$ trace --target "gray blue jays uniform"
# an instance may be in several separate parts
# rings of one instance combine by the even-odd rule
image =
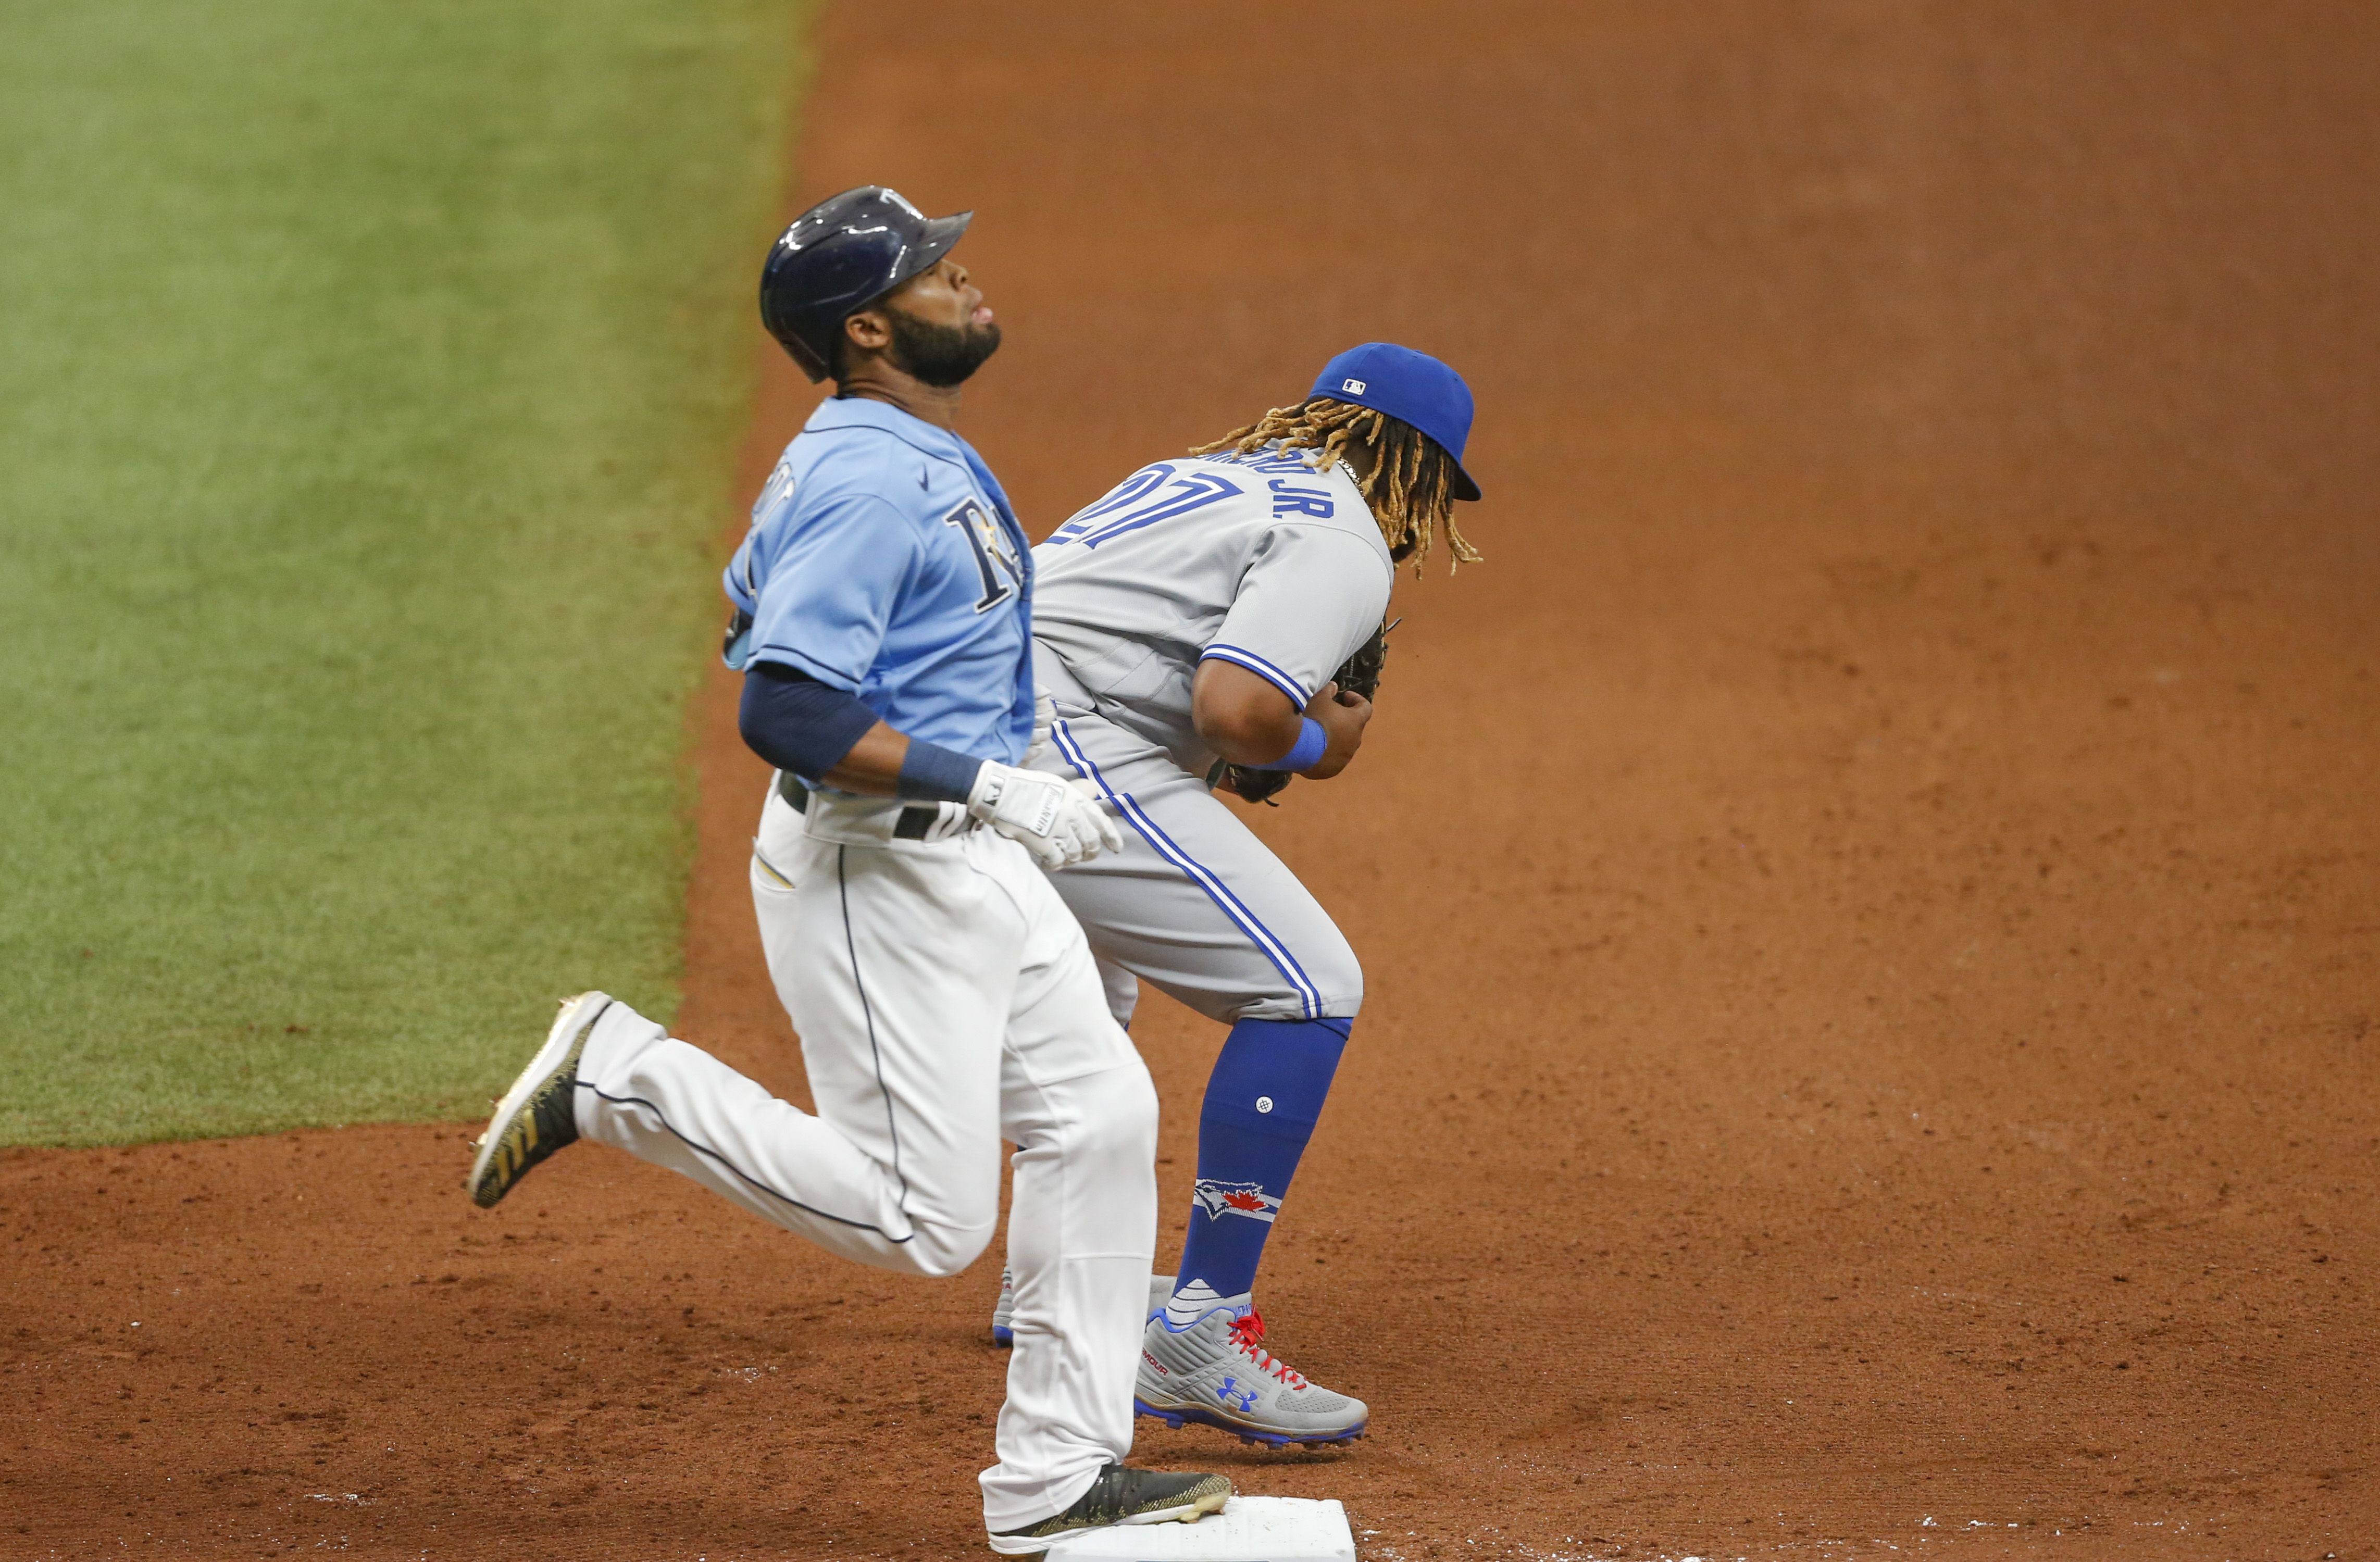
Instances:
[[[1318,473],[1305,454],[1185,457],[1148,466],[1067,522],[1036,550],[1036,676],[1057,704],[1056,750],[1044,766],[1093,780],[1126,822],[1125,848],[1054,875],[1059,892],[1085,927],[1118,1021],[1128,1023],[1142,979],[1217,1021],[1352,1019],[1362,1003],[1362,972],[1342,934],[1297,878],[1208,789],[1204,779],[1216,759],[1192,724],[1192,684],[1203,660],[1223,660],[1267,679],[1301,709],[1383,619],[1394,570],[1376,523],[1343,464]]]
[[[982,1474],[987,1528],[1002,1532],[1062,1512],[1131,1448],[1133,1379],[1155,1231],[1155,1096],[1138,1055],[1110,1013],[1083,934],[1026,849],[944,804],[921,829],[901,803],[813,790],[799,811],[772,785],[755,841],[750,880],[771,975],[800,1040],[818,1114],[807,1114],[618,1004],[592,1027],[578,1072],[580,1132],[685,1173],[754,1213],[857,1261],[921,1275],[952,1275],[972,1264],[995,1230],[1002,1139],[1018,1145],[1008,1256],[1016,1279],[1015,1350],[995,1433],[999,1463]],[[783,664],[854,695],[895,729],[985,760],[1014,761],[1030,738],[1032,570],[1025,539],[989,469],[964,442],[887,405],[856,398],[824,402],[792,444],[754,507],[752,529],[726,574],[728,594],[753,617],[747,657]]]

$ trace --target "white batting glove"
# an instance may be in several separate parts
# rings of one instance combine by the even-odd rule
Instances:
[[[1006,837],[1023,843],[1045,869],[1060,868],[1123,847],[1122,833],[1088,782],[988,761],[983,763],[966,805],[969,813]]]
[[[1033,720],[1029,744],[1020,762],[1026,769],[1036,768],[1053,750],[1052,734],[1055,720],[1054,701],[1049,693],[1037,687]]]

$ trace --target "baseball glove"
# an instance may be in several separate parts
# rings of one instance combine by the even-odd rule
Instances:
[[[1375,698],[1383,675],[1388,650],[1387,636],[1402,620],[1383,623],[1342,665],[1330,680],[1342,692],[1353,692],[1368,700]],[[1292,781],[1293,772],[1249,768],[1219,759],[1208,774],[1208,787],[1227,791],[1248,802],[1278,806],[1273,798]]]

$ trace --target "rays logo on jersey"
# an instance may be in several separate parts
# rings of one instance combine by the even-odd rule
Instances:
[[[1275,1220],[1281,1199],[1267,1194],[1258,1182],[1229,1182],[1200,1178],[1194,1186],[1194,1201],[1206,1211],[1210,1220],[1228,1213],[1269,1223]]]
[[[1009,599],[1024,577],[1024,570],[1017,554],[1000,524],[978,503],[970,498],[941,517],[944,524],[957,529],[969,544],[979,575],[983,592],[974,609],[979,615]]]

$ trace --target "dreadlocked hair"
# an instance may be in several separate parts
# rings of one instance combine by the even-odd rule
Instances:
[[[1461,535],[1454,523],[1452,492],[1456,464],[1435,441],[1408,424],[1367,406],[1316,396],[1295,406],[1271,409],[1257,422],[1190,452],[1194,454],[1253,454],[1278,444],[1282,451],[1314,450],[1309,465],[1318,471],[1328,470],[1351,441],[1359,441],[1376,455],[1373,468],[1358,486],[1392,555],[1400,563],[1409,557],[1418,577],[1437,530],[1443,527],[1451,553],[1450,573],[1463,562],[1480,562],[1482,557]]]

